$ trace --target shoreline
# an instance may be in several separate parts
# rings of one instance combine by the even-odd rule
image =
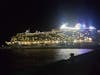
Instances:
[[[0,49],[100,49],[100,46],[88,46],[86,47],[0,47]]]

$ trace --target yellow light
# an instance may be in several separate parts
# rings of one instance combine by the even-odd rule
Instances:
[[[83,42],[83,40],[79,39],[79,42]]]
[[[21,45],[21,42],[18,42],[19,45]]]
[[[8,45],[10,45],[12,43],[10,42],[4,42]]]
[[[25,46],[27,43],[28,42],[24,42]]]
[[[81,24],[79,23],[78,22],[75,26],[75,29],[80,29]]]
[[[45,41],[43,42],[47,44],[48,42],[49,41]]]
[[[92,38],[88,38],[89,42],[92,42]]]
[[[54,41],[57,43],[59,43],[59,41]]]
[[[90,41],[92,41],[92,38],[89,38]]]
[[[77,43],[77,40],[72,41],[75,43]]]
[[[15,42],[12,42],[13,45]]]

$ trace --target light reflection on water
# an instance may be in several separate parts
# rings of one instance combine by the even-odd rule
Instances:
[[[57,49],[59,50],[55,50],[57,51],[56,55],[56,59],[59,60],[64,59],[68,59],[70,57],[70,53],[74,53],[75,56],[87,53],[93,51],[92,49]]]
[[[75,56],[87,53],[93,51],[92,49],[29,49],[25,50],[19,50],[17,55],[21,55],[16,59],[15,60],[19,63],[25,63],[29,62],[27,63],[40,64],[48,63],[52,62],[64,59],[68,59],[70,57],[70,53],[74,53]]]

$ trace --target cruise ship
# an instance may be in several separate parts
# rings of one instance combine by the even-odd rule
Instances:
[[[96,29],[93,27],[83,28],[79,27],[79,24],[78,24],[74,27],[68,27],[64,25],[61,26],[60,29],[54,29],[50,31],[42,32],[38,31],[34,32],[30,32],[30,30],[26,30],[25,32],[19,33],[18,32],[15,36],[14,35],[8,43],[8,41],[4,42],[7,44],[7,47],[12,48],[64,48],[62,47],[70,48],[74,48],[72,47],[76,48],[79,47],[77,48],[82,47],[91,47],[89,46],[94,47],[92,46],[96,45],[97,42],[95,41],[97,40],[96,33]]]

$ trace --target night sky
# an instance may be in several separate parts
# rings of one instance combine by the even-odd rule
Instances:
[[[30,28],[31,30],[31,32],[33,32],[37,30],[42,31],[48,31],[55,28],[59,28],[61,24],[67,22],[71,25],[75,25],[73,24],[78,22],[83,23],[84,23],[88,25],[92,25],[98,28],[99,30],[100,26],[100,5],[99,0],[35,0],[31,1],[27,0],[26,2],[26,0],[20,1],[22,0],[17,1],[13,0],[12,1],[2,0],[0,3],[0,44],[1,44],[5,41],[10,39],[13,35],[16,35],[16,33],[21,32],[25,32],[25,30]]]

